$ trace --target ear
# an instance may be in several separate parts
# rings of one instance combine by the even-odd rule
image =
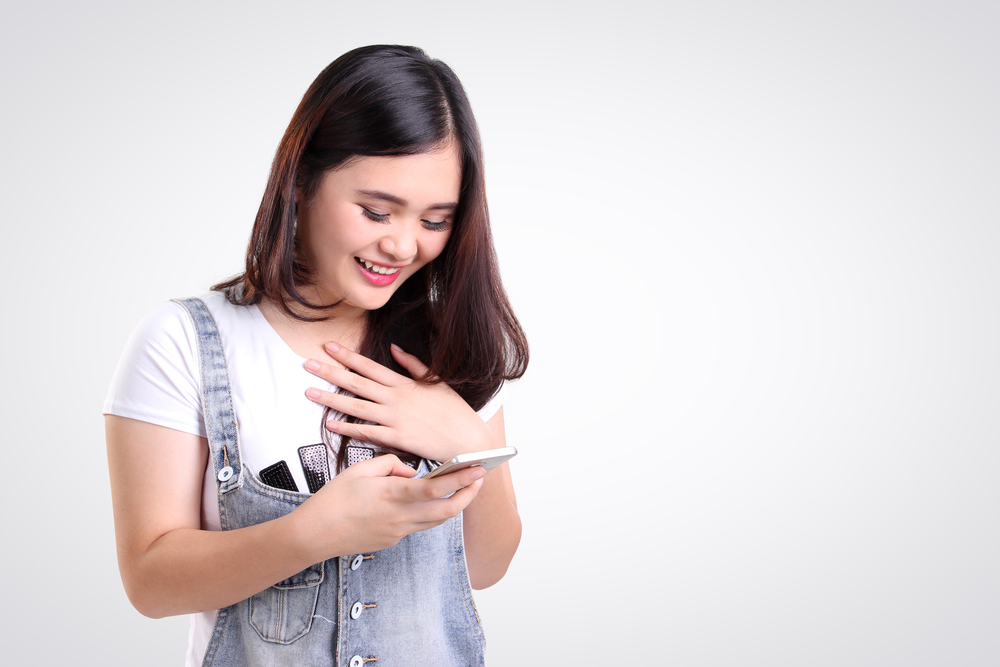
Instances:
[[[301,165],[296,170],[294,177],[294,203],[299,204],[305,200],[303,182],[302,183]]]

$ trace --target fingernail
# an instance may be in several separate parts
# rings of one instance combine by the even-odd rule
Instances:
[[[337,431],[339,427],[339,423],[335,420],[328,420],[326,424],[327,429],[333,431]]]
[[[480,467],[475,467],[477,468],[473,470],[472,475],[473,480],[477,480],[483,478],[486,474],[484,469]]]
[[[320,364],[317,360],[310,359],[305,362],[306,369],[313,371],[318,371],[320,368]]]
[[[315,399],[319,399],[321,396],[321,392],[314,388],[310,388],[305,391],[308,398]]]
[[[393,343],[390,347],[396,350],[401,352],[403,351],[402,348],[397,345]]]
[[[331,352],[335,352],[339,351],[340,347],[336,343],[332,342],[330,342],[326,344],[326,348]]]

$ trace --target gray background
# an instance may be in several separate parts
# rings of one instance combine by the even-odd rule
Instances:
[[[413,43],[451,64],[466,85],[482,128],[497,245],[509,293],[533,344],[530,373],[511,389],[506,410],[509,439],[522,453],[512,464],[524,525],[522,545],[505,580],[478,596],[493,665],[984,665],[1000,663],[1000,540],[998,534],[999,274],[998,5],[984,2],[621,2],[610,3],[324,2],[23,3],[5,9],[0,35],[3,238],[2,244],[5,482],[3,649],[6,664],[181,664],[187,619],[147,620],[131,609],[116,569],[101,408],[110,376],[132,326],[167,298],[196,294],[238,269],[274,149],[301,95],[322,67],[349,48],[370,43]]]

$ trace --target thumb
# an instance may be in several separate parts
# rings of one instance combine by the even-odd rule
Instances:
[[[399,476],[409,478],[417,475],[416,471],[405,464],[395,455],[387,454],[356,463],[345,469],[340,475],[350,475],[370,477]]]

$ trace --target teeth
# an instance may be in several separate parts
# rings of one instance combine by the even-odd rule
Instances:
[[[396,268],[384,267],[362,259],[361,261],[366,268],[370,271],[384,275],[391,275],[396,273],[400,269]]]

